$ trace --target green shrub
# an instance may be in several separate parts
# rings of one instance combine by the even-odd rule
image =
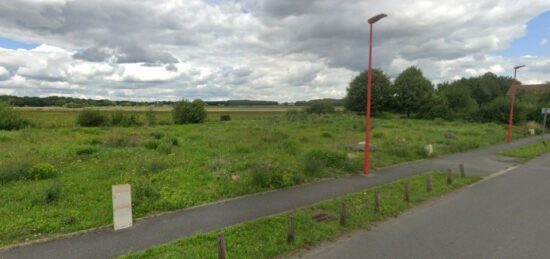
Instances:
[[[262,188],[266,188],[270,186],[271,180],[271,169],[268,165],[258,164],[253,167],[251,171],[251,182],[253,186]]]
[[[172,143],[171,143],[167,141],[161,141],[157,147],[156,150],[162,153],[166,154],[170,154],[172,153],[172,149],[173,147]]]
[[[158,140],[149,140],[144,143],[144,147],[148,149],[154,150],[157,149],[160,144],[160,141]]]
[[[207,113],[205,107],[205,103],[202,101],[197,99],[192,102],[185,100],[180,101],[176,103],[174,108],[172,112],[174,123],[178,124],[199,123],[203,123],[207,116]]]
[[[120,126],[125,127],[138,126],[142,125],[137,116],[138,115],[132,114],[126,114],[120,111],[118,111],[111,114],[110,123],[111,126]]]
[[[306,156],[304,162],[304,171],[308,176],[313,177],[317,177],[321,176],[323,172],[322,171],[324,167],[323,162],[310,156]]]
[[[31,167],[25,172],[26,176],[25,178],[29,180],[39,180],[52,178],[56,176],[57,174],[57,170],[53,165],[46,163],[40,163],[36,164]]]
[[[285,113],[285,118],[289,121],[296,121],[303,120],[307,119],[308,115],[304,112],[297,110],[290,110]]]
[[[17,130],[26,127],[30,126],[30,122],[26,120],[21,118],[20,114],[7,104],[3,102],[0,102],[0,130]]]
[[[98,152],[100,150],[96,147],[90,146],[86,146],[84,147],[80,147],[76,149],[75,154],[80,155],[91,155]]]
[[[24,161],[16,161],[0,166],[0,183],[3,184],[14,181],[23,180],[26,178],[26,173],[32,166],[32,164],[28,162]]]
[[[342,166],[347,160],[346,154],[342,152],[338,152],[329,150],[314,150],[306,155],[312,159],[316,160],[321,161],[323,165],[327,167],[338,168]]]
[[[222,114],[224,115],[220,115],[220,121],[229,121],[231,120],[231,116],[228,114]]]
[[[320,135],[325,138],[331,138],[334,136],[330,133],[328,132],[324,132]]]
[[[106,125],[107,121],[108,121],[107,116],[106,116],[99,111],[98,110],[84,109],[78,114],[76,123],[78,126],[87,127],[97,127]]]
[[[33,200],[33,204],[36,205],[46,205],[54,202],[58,200],[61,196],[62,191],[62,187],[61,184],[56,182],[46,187],[40,191],[39,192],[37,197]]]
[[[327,102],[317,101],[318,102],[314,102],[309,106],[305,109],[306,112],[312,114],[310,113],[321,114],[332,113],[336,112],[336,111],[335,107],[331,104]]]
[[[157,139],[157,140],[162,138],[162,136],[163,138],[165,134],[161,132],[151,132],[150,135],[151,136],[156,139]]]
[[[145,161],[141,160],[138,164],[137,172],[141,174],[152,174],[160,172],[168,168],[168,165],[164,160],[157,158],[154,159]]]
[[[142,141],[141,136],[133,134],[128,134],[127,132],[119,131],[110,131],[103,139],[103,144],[110,147],[131,147],[140,145]]]

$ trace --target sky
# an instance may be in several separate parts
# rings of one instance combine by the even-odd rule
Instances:
[[[518,72],[518,79],[524,83],[542,83],[550,80],[550,0],[428,0],[410,1],[388,0],[319,0],[315,1],[271,0],[4,0],[0,2],[0,95],[45,96],[53,95],[100,99],[147,101],[190,99],[200,98],[204,100],[255,99],[288,102],[320,98],[342,98],[349,83],[360,71],[367,69],[369,30],[367,18],[383,12],[389,15],[374,25],[373,65],[394,78],[405,68],[414,65],[420,68],[426,77],[436,83],[493,72],[498,75],[511,76],[515,65],[528,65]]]

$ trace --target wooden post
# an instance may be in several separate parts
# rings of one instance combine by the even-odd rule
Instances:
[[[345,226],[346,222],[347,213],[346,212],[346,202],[344,201],[342,201],[340,211],[340,224],[341,226]]]
[[[220,233],[218,236],[218,258],[221,259],[226,259],[226,255],[225,242],[223,233]]]
[[[375,211],[378,212],[380,211],[380,207],[381,203],[380,194],[379,192],[375,192],[374,196],[375,202]]]
[[[408,182],[405,182],[404,187],[404,201],[406,202],[410,202],[410,187]]]
[[[460,164],[459,166],[461,177],[464,178],[466,177],[464,168],[463,164]]]
[[[288,218],[288,228],[287,241],[289,244],[293,242],[294,241],[295,229],[294,217],[293,215],[289,215]]]
[[[450,168],[448,171],[447,179],[447,183],[448,185],[452,185],[453,182],[453,178],[452,171]]]
[[[433,188],[433,178],[432,174],[429,174],[427,178],[427,192],[431,192]]]

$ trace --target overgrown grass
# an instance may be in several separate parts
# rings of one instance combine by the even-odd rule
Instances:
[[[134,193],[134,214],[136,218],[161,212],[174,210],[223,199],[315,181],[319,179],[359,173],[363,160],[363,153],[346,149],[346,145],[357,143],[364,138],[364,123],[362,117],[348,114],[312,115],[287,120],[284,115],[242,120],[232,114],[232,121],[219,122],[219,115],[212,121],[197,125],[158,125],[153,127],[111,128],[28,128],[17,131],[0,131],[0,177],[19,179],[19,173],[37,164],[49,164],[56,170],[51,178],[37,177],[32,179],[0,181],[0,246],[59,233],[65,233],[112,224],[111,185],[126,183],[139,186],[140,191]],[[371,153],[371,167],[376,168],[424,158],[423,146],[433,142],[436,156],[502,142],[505,138],[506,128],[496,124],[467,124],[459,122],[431,121],[402,119],[395,116],[387,119],[373,119],[372,141],[380,150]],[[54,182],[58,182],[63,188],[54,202],[44,203],[33,202],[40,191]],[[64,114],[44,112],[42,120],[52,121],[64,120]],[[447,131],[452,131],[455,137],[449,140],[444,136]],[[526,135],[517,127],[514,136]]]
[[[287,215],[279,215],[260,219],[225,228],[220,231],[224,233],[228,258],[271,258],[312,246],[323,240],[334,238],[350,230],[362,228],[369,228],[373,223],[397,216],[404,211],[431,198],[439,196],[479,180],[478,177],[455,178],[453,185],[447,185],[445,173],[433,173],[433,192],[426,192],[426,174],[383,185],[370,189],[319,203],[307,208],[297,210],[292,214],[295,218],[295,241],[291,244],[287,244]],[[202,233],[170,243],[125,256],[123,258],[217,258],[217,237],[219,230],[206,233]],[[338,221],[340,205],[343,200],[347,205],[347,218],[346,225],[341,226]],[[411,191],[410,202],[404,202],[403,186],[405,182],[409,182]],[[317,222],[313,220],[312,215],[323,213],[334,219],[324,222]],[[381,192],[381,207],[379,212],[375,210],[373,197],[375,192]]]
[[[550,141],[546,140],[548,141],[542,141],[535,143],[523,146],[510,149],[500,152],[500,154],[507,156],[521,158],[527,160],[529,160],[539,156],[545,153],[546,153],[550,152]]]

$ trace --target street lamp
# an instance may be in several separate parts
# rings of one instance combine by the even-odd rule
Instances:
[[[372,76],[372,52],[373,24],[388,15],[382,13],[372,17],[367,20],[370,26],[369,52],[368,69],[368,78],[366,98],[367,103],[366,108],[366,120],[365,143],[365,148],[364,171],[364,175],[367,176],[369,172],[369,165],[370,143],[370,131],[371,101]]]
[[[511,100],[509,116],[509,122],[507,134],[507,143],[511,143],[512,133],[512,128],[513,116],[515,100],[516,86],[516,80],[517,70],[520,68],[525,67],[525,65],[522,65],[514,67],[514,77],[512,83],[510,94],[511,96]]]

